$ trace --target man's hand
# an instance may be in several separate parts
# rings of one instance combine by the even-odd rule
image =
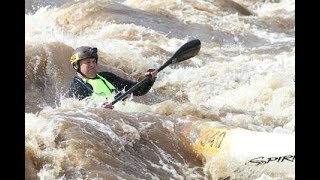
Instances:
[[[112,102],[104,102],[102,105],[103,108],[113,109],[115,107],[110,103]]]
[[[150,69],[145,73],[145,77],[146,77],[150,76],[154,81],[157,77],[158,71],[154,69]]]

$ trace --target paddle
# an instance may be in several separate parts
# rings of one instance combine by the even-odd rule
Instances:
[[[183,61],[193,57],[199,53],[201,46],[201,42],[197,38],[186,43],[177,50],[173,56],[160,67],[156,70],[159,72],[169,65]],[[123,99],[129,94],[131,93],[145,83],[152,77],[148,76],[141,81],[136,84],[124,93],[122,94],[113,101],[112,102],[111,104],[113,105],[117,102]]]

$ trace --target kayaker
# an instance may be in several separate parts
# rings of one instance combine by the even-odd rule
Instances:
[[[110,99],[114,99],[116,95],[119,95],[123,89],[126,91],[139,82],[124,79],[111,72],[97,72],[98,55],[98,51],[96,47],[82,46],[75,49],[70,59],[70,63],[76,71],[76,76],[71,79],[69,90],[67,96],[81,100],[89,96],[95,95],[102,96],[108,99],[101,107],[113,109],[114,107],[111,103]],[[151,76],[150,80],[132,92],[133,96],[141,96],[145,94],[150,90],[154,83],[156,79],[157,75],[157,70],[151,69],[145,73],[145,76]]]

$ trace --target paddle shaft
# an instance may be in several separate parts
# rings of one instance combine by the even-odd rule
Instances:
[[[150,80],[148,79],[152,78],[148,76],[148,77],[145,78],[141,81],[136,84],[124,93],[119,96],[113,101],[112,102],[111,104],[113,105],[120,100],[121,100],[129,94],[130,94],[139,87],[148,81]]]

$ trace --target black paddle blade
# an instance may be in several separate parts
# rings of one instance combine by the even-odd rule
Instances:
[[[180,62],[187,59],[191,58],[198,54],[198,51],[199,53],[201,47],[201,43],[199,39],[195,39],[188,42],[178,49],[178,50],[172,57],[172,63],[175,63]]]
[[[184,60],[188,59],[197,55],[201,47],[201,42],[197,38],[186,43],[178,49],[174,55],[165,63],[159,68],[158,67],[158,72],[159,72],[169,65],[175,63],[180,62]]]

